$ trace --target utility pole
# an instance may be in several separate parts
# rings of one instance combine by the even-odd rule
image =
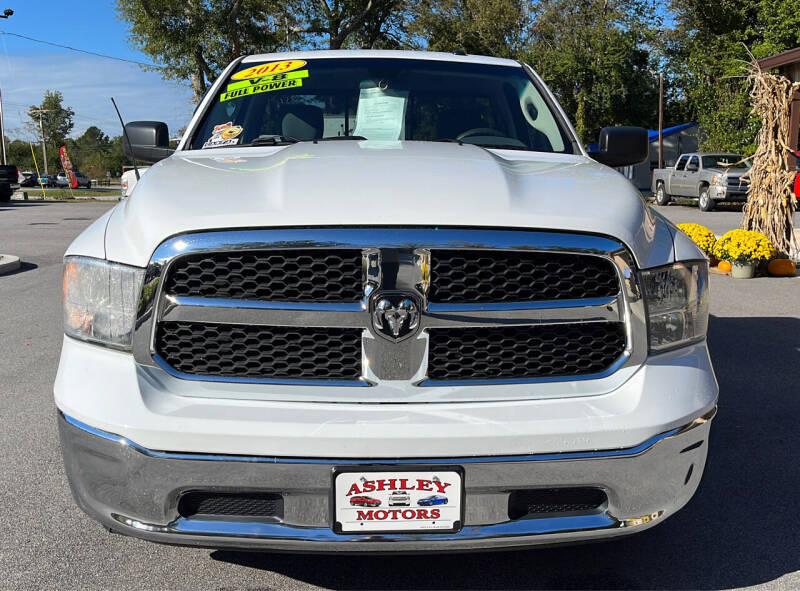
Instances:
[[[2,97],[0,93],[0,150],[2,158],[2,164],[5,165],[7,164],[7,160],[4,127],[2,107]],[[1,18],[7,19],[15,13],[12,9],[5,9],[3,13],[0,17]]]
[[[658,139],[659,143],[658,150],[658,167],[659,169],[663,168],[663,73],[659,71],[659,110],[658,133],[659,131]]]
[[[48,169],[46,147],[46,141],[43,128],[42,115],[50,111],[50,110],[39,109],[28,111],[32,114],[38,114],[39,116],[40,128],[42,140],[42,144],[44,163],[44,170],[46,176],[48,173]]]

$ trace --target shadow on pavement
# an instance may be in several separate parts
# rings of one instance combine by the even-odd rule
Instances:
[[[38,268],[38,265],[22,261],[21,260],[19,268],[13,271],[6,273],[0,274],[0,278],[4,277],[8,277],[26,272]]]
[[[800,478],[796,462],[800,405],[800,318],[741,318],[711,317],[709,342],[721,392],[719,413],[713,424],[708,464],[700,489],[687,507],[661,525],[616,542],[523,551],[450,555],[393,556],[301,555],[214,551],[212,559],[275,572],[318,586],[342,589],[443,589],[634,588],[703,589],[739,587],[769,582],[800,568],[800,534],[794,509]]]
[[[10,201],[0,203],[0,211],[4,211],[9,210],[18,209],[26,207],[30,207],[41,206],[50,204],[58,202],[50,201]]]

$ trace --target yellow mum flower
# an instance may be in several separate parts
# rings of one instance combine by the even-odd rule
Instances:
[[[713,232],[707,228],[699,224],[693,223],[683,223],[676,226],[682,231],[702,250],[708,255],[711,255],[714,246],[716,242],[716,238]]]
[[[728,232],[716,242],[711,253],[714,257],[732,262],[743,263],[771,260],[775,255],[775,248],[766,236],[762,233],[738,229]]]

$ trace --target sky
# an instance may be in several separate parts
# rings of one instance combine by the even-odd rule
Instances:
[[[188,84],[162,79],[158,72],[145,71],[137,65],[89,55],[30,41],[2,33],[14,33],[94,52],[141,62],[153,63],[152,58],[130,47],[126,23],[118,21],[113,0],[78,0],[68,3],[51,0],[0,0],[0,14],[6,7],[15,11],[9,19],[0,19],[0,86],[6,135],[12,139],[33,139],[23,125],[28,119],[26,114],[30,105],[40,104],[46,90],[60,90],[64,97],[64,104],[75,111],[73,136],[77,137],[93,124],[110,136],[121,135],[121,129],[109,97],[114,97],[125,120],[158,120],[168,123],[171,136],[188,123],[194,106]]]

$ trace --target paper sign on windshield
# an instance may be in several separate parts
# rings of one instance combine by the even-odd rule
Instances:
[[[377,88],[361,89],[357,110],[357,122],[353,135],[362,136],[370,140],[400,140],[403,129],[408,98],[408,92],[381,89]]]

